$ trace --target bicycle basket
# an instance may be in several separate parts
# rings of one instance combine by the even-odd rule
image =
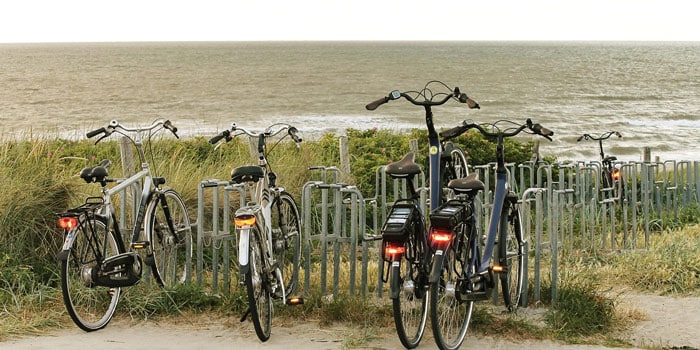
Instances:
[[[468,218],[471,214],[471,210],[469,206],[456,200],[451,200],[434,210],[430,215],[430,219],[431,227],[447,229],[451,229]]]
[[[414,216],[418,214],[417,209],[413,204],[405,203],[396,203],[393,207],[382,229],[382,238],[384,241],[401,242],[405,242],[406,240],[413,231],[412,223]]]

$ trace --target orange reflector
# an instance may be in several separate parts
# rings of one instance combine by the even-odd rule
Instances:
[[[131,245],[133,249],[142,249],[146,247],[146,245],[142,243],[134,243]]]
[[[77,217],[60,217],[58,220],[58,226],[63,229],[69,230],[74,228],[78,226],[78,221]]]
[[[252,215],[248,215],[244,216],[241,216],[234,219],[235,226],[238,227],[251,226],[255,224],[256,222],[256,217]]]
[[[494,265],[492,269],[493,271],[494,272],[499,273],[503,271],[503,267],[499,265]]]
[[[287,299],[287,304],[290,305],[300,305],[304,304],[304,300],[303,297],[289,297],[291,298]]]

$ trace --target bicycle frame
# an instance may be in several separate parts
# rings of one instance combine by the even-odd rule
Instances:
[[[510,185],[508,181],[509,177],[509,171],[505,165],[503,139],[502,135],[498,137],[497,152],[497,157],[496,180],[491,216],[487,232],[487,239],[481,261],[477,269],[476,274],[481,274],[489,269],[491,259],[496,239],[501,229],[501,216],[506,197],[510,190]]]

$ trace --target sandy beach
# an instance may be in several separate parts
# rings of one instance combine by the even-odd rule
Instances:
[[[273,323],[272,337],[265,344],[258,340],[250,323],[240,323],[235,319],[208,319],[203,316],[195,320],[168,322],[150,320],[135,322],[116,318],[105,329],[87,334],[76,327],[47,331],[45,335],[17,338],[0,343],[2,350],[41,350],[104,349],[159,350],[194,349],[205,346],[209,350],[238,348],[243,349],[298,349],[319,350],[342,349],[403,349],[392,327],[380,330],[375,334],[362,334],[362,330],[342,325],[320,327],[317,323],[283,324]],[[687,297],[681,298],[627,293],[620,296],[620,307],[636,310],[647,316],[631,328],[614,336],[628,342],[633,348],[700,349],[700,297]],[[610,349],[599,345],[575,345],[539,340],[508,341],[476,335],[469,335],[462,349],[521,349],[525,347],[535,349]],[[419,349],[437,349],[428,328]],[[542,313],[530,308],[523,310],[526,317],[535,317]]]

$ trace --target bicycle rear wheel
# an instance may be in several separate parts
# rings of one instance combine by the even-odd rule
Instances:
[[[175,190],[167,189],[160,193],[155,194],[146,211],[147,218],[145,232],[149,234],[153,255],[153,273],[156,280],[161,286],[170,287],[184,282],[189,279],[191,269],[192,249],[192,234],[189,217],[183,200]]]
[[[123,253],[123,249],[119,244],[112,230],[108,230],[105,220],[95,217],[82,217],[83,222],[67,234],[75,236],[70,252],[61,262],[61,286],[64,302],[71,318],[80,329],[89,332],[104,328],[110,321],[115,311],[120,296],[121,288],[113,288],[97,285],[92,281],[93,271],[107,258]]]
[[[445,251],[443,256],[435,255],[434,264],[440,264],[440,277],[438,281],[430,284],[430,311],[432,328],[436,343],[440,349],[445,350],[458,349],[465,339],[473,310],[473,301],[464,301],[459,298],[459,290],[462,283],[464,283],[469,261],[469,249],[467,244],[456,244]]]
[[[499,256],[503,265],[503,272],[500,273],[500,278],[505,306],[511,312],[515,312],[520,304],[520,300],[523,288],[525,271],[524,272],[525,260],[528,254],[525,250],[520,212],[517,207],[517,203],[511,203],[509,214],[501,219],[507,221],[502,227],[499,242]]]
[[[288,192],[281,192],[279,196],[274,199],[272,210],[271,224],[272,228],[273,248],[276,260],[279,264],[285,289],[285,297],[288,297],[291,293],[296,292],[298,275],[300,267],[301,247],[301,233],[299,211],[293,198]],[[281,288],[275,291],[275,297],[281,297]]]
[[[261,238],[261,233],[256,225],[249,231],[249,267],[245,273],[244,277],[249,304],[249,309],[257,336],[263,342],[269,339],[271,332],[272,304],[269,276],[264,258],[264,243]]]
[[[411,349],[418,346],[423,336],[427,320],[428,306],[428,292],[425,287],[425,281],[421,281],[421,261],[425,249],[416,249],[417,244],[412,237],[406,243],[406,254],[402,255],[401,259],[392,263],[391,286],[392,290],[398,289],[398,296],[392,299],[394,319],[398,336],[402,344],[407,348]],[[422,279],[425,280],[425,275]]]

